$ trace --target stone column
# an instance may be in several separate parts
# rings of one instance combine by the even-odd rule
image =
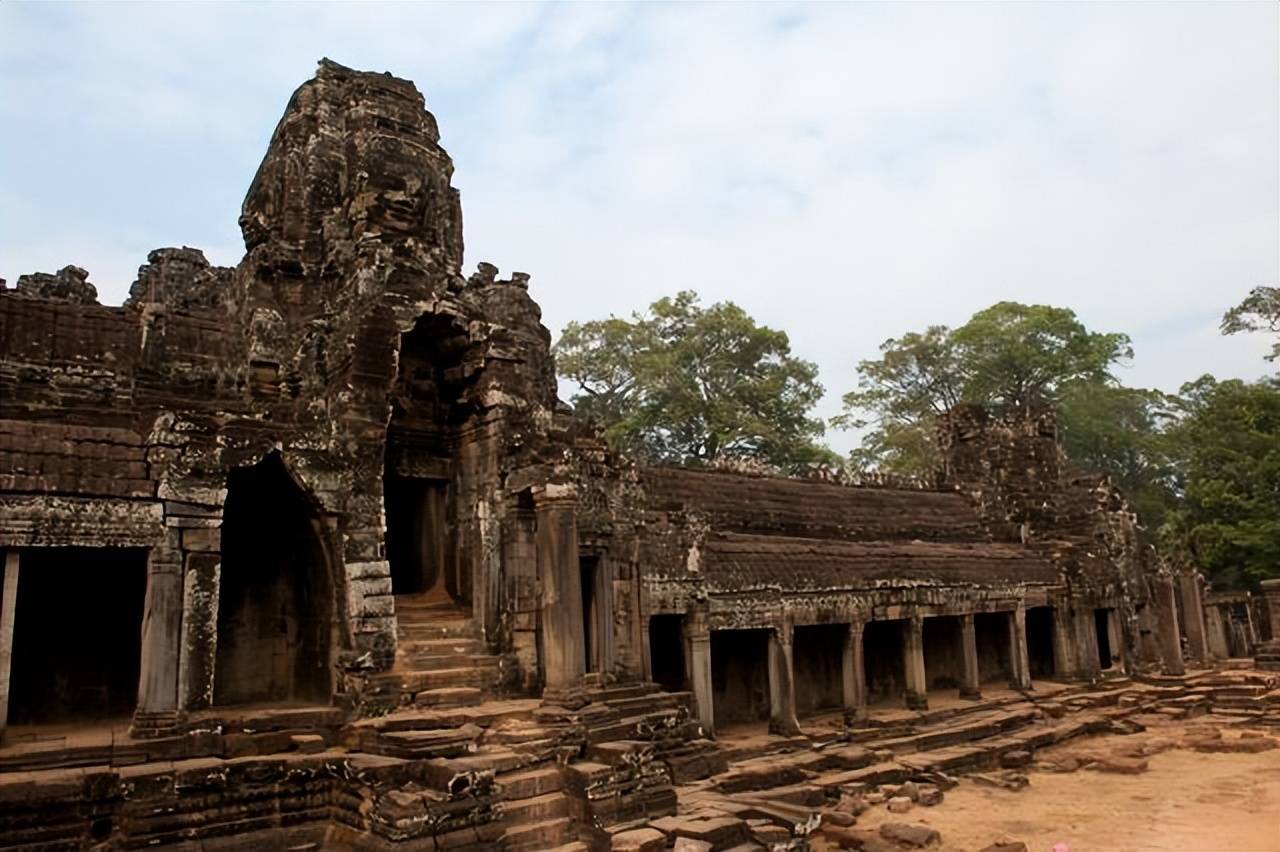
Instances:
[[[905,704],[910,709],[927,709],[927,680],[924,657],[923,634],[923,618],[918,615],[913,615],[903,622],[903,643],[905,686]]]
[[[846,720],[864,719],[867,714],[867,706],[863,641],[864,622],[860,619],[854,619],[849,623],[843,650],[843,704]]]
[[[1186,634],[1189,655],[1192,660],[1200,665],[1208,665],[1210,660],[1204,611],[1202,602],[1199,575],[1193,571],[1186,571],[1178,575],[1180,593],[1180,600],[1183,610],[1183,623]]]
[[[166,541],[151,548],[148,559],[148,571],[143,613],[138,701],[133,720],[134,737],[158,736],[172,732],[179,719],[178,677],[182,639],[182,610],[184,593],[182,552],[176,540],[181,536],[177,527],[167,528]]]
[[[974,618],[974,614],[965,614],[960,617],[960,626],[961,648],[963,663],[963,679],[960,689],[960,697],[965,699],[976,700],[981,698],[980,685],[980,674],[978,657],[976,645],[976,634]]]
[[[533,491],[537,524],[536,541],[542,599],[543,649],[546,691],[554,697],[580,686],[585,669],[585,649],[576,521],[577,498],[574,486],[567,484],[548,484]]]
[[[1067,610],[1055,604],[1052,608],[1053,642],[1053,648],[1055,676],[1062,679],[1068,679],[1076,676],[1077,669],[1071,621]]]
[[[1028,690],[1032,688],[1026,632],[1026,612],[1024,604],[1020,603],[1009,616],[1011,666],[1013,671],[1011,685],[1014,689],[1023,690]]]
[[[1223,608],[1215,604],[1209,604],[1204,607],[1207,644],[1211,659],[1224,660],[1230,657],[1229,619],[1224,622],[1223,613]]]
[[[769,724],[769,732],[785,736],[793,736],[801,733],[795,711],[795,696],[793,666],[792,622],[788,618],[772,630],[769,639],[768,661],[771,710]]]
[[[688,614],[685,619],[686,660],[689,664],[688,675],[694,698],[696,714],[703,729],[703,736],[714,737],[714,706],[710,633],[705,610],[697,609]]]
[[[6,552],[3,564],[2,593],[3,597],[0,601],[0,741],[2,741],[7,724],[10,689],[10,678],[16,611],[16,602],[20,563],[18,550],[12,548]]]
[[[1280,579],[1261,581],[1260,585],[1262,594],[1264,598],[1267,616],[1270,627],[1270,641],[1280,642]]]
[[[1155,618],[1157,643],[1159,648],[1162,670],[1165,674],[1180,676],[1186,672],[1182,654],[1177,612],[1176,596],[1171,575],[1161,573],[1151,580],[1152,602]]]
[[[1078,675],[1083,679],[1092,681],[1101,676],[1101,670],[1094,612],[1088,605],[1083,608],[1074,610],[1077,668]]]

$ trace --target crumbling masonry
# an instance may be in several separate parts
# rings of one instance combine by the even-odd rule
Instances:
[[[1065,473],[1051,414],[1005,421],[958,409],[942,426],[946,465],[932,481],[839,483],[730,471],[643,468],[615,455],[558,400],[549,336],[523,273],[504,278],[488,263],[464,277],[461,207],[435,121],[411,82],[325,63],[292,97],[242,207],[245,258],[234,268],[212,267],[195,248],[152,251],[122,307],[101,306],[84,269],[24,277],[0,295],[0,725],[0,843],[373,848],[653,848],[678,833],[676,785],[724,770],[716,732],[756,724],[788,737],[825,713],[856,729],[883,708],[927,709],[931,700],[1137,672],[1245,653],[1256,639],[1247,607],[1223,598],[1206,612],[1200,578],[1158,566],[1122,497],[1104,481]]]

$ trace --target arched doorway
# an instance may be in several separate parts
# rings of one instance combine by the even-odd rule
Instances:
[[[476,436],[464,434],[473,407],[460,401],[472,381],[462,363],[470,343],[466,329],[445,316],[425,315],[401,338],[397,375],[390,394],[391,414],[385,450],[384,491],[386,546],[398,616],[427,601],[431,607],[460,611],[469,610],[473,589],[468,542],[475,538],[475,519],[458,507],[473,504],[481,477],[473,469],[480,454],[464,454],[463,446],[476,441]]]
[[[255,466],[236,469],[230,473],[223,520],[214,703],[223,705],[256,702],[328,702],[331,688],[330,655],[333,626],[333,584],[320,518],[311,501],[289,474],[278,453],[272,453]]]

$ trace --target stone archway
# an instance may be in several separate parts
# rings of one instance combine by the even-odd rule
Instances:
[[[222,544],[213,703],[220,705],[259,702],[328,702],[332,686],[331,662],[334,616],[334,584],[320,516],[311,500],[289,473],[278,453],[272,453],[255,466],[236,469],[230,473],[222,527]]]

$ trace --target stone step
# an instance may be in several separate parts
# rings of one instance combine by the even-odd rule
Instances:
[[[423,622],[407,621],[402,623],[398,620],[397,636],[401,639],[414,641],[438,639],[463,638],[480,638],[479,626],[472,621],[442,622]]]
[[[481,730],[473,725],[455,729],[403,731],[380,733],[363,744],[364,750],[371,753],[400,758],[430,758],[443,757],[454,758],[466,756],[474,751]]]
[[[934,749],[982,739],[1030,725],[1036,718],[1036,711],[1028,709],[1002,712],[961,725],[943,725],[936,729],[926,731],[909,736],[876,741],[877,747],[886,748],[900,754]]]
[[[507,852],[541,852],[573,840],[572,831],[572,820],[565,816],[532,823],[518,825],[505,831],[499,842],[498,848]]]
[[[397,643],[397,651],[406,653],[434,655],[461,654],[475,654],[484,653],[486,649],[483,642],[479,638],[463,636],[417,640],[402,640]]]
[[[397,652],[396,668],[403,671],[438,671],[459,668],[499,668],[502,660],[496,656],[483,653],[471,654],[425,654]]]
[[[562,791],[554,791],[524,799],[506,800],[502,801],[502,812],[507,824],[516,826],[569,816],[569,800]]]
[[[846,785],[864,785],[868,787],[883,784],[901,783],[908,779],[909,771],[898,762],[881,762],[858,769],[824,774],[810,780],[810,783],[830,789],[837,789]]]
[[[369,681],[377,686],[387,686],[398,692],[414,694],[424,691],[448,687],[484,687],[492,685],[496,681],[497,669],[466,666],[461,667],[428,671],[415,670],[411,671],[394,671],[372,675]]]
[[[667,692],[656,692],[621,698],[604,700],[606,705],[624,715],[633,715],[647,711],[655,711],[664,709],[689,708],[692,703],[692,693],[686,692],[671,693]]]
[[[452,708],[478,704],[483,701],[483,691],[477,687],[456,686],[427,689],[419,691],[414,694],[413,705],[419,708]]]
[[[497,776],[496,781],[501,790],[504,801],[509,801],[532,798],[563,790],[563,775],[558,767],[551,765],[517,771],[501,773]]]

